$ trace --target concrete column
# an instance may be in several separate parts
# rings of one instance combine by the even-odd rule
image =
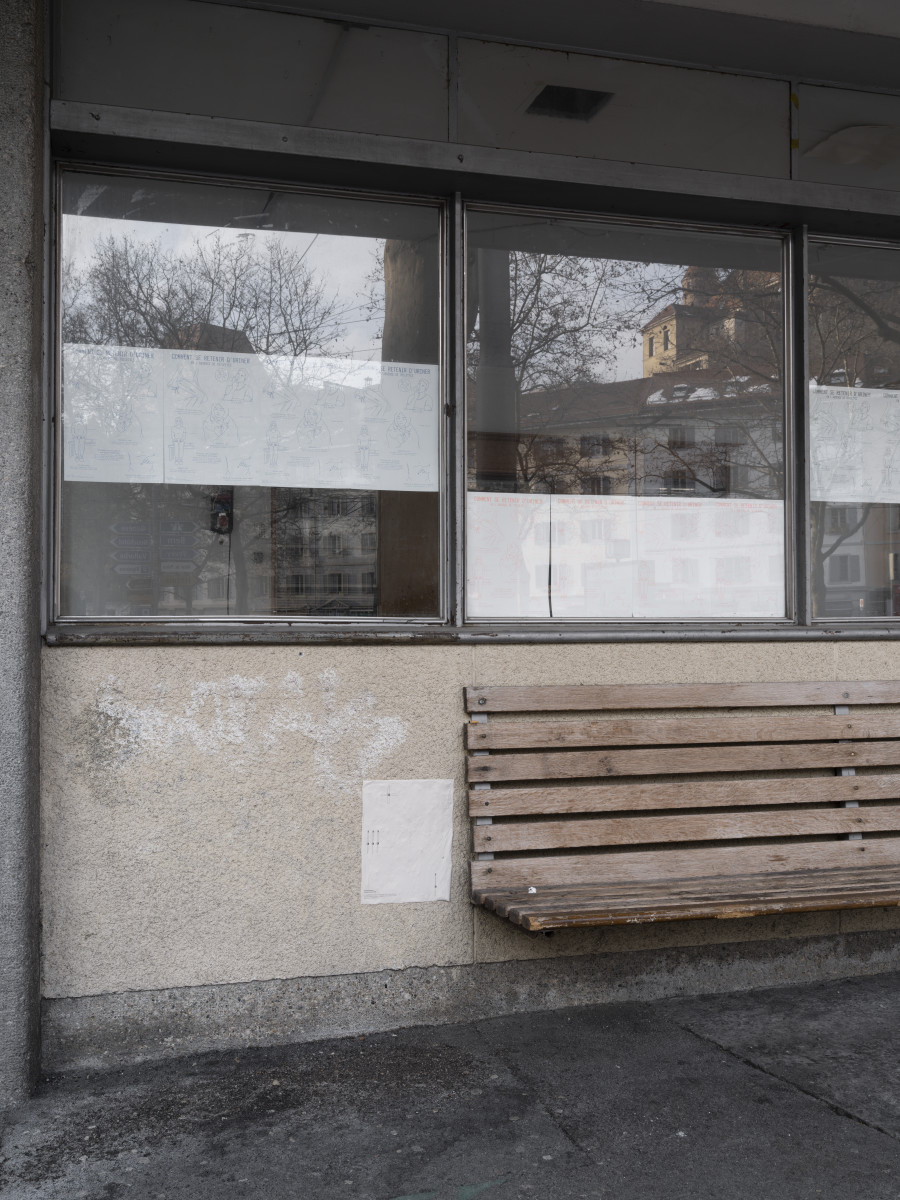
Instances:
[[[39,1006],[38,807],[38,720],[40,647],[41,501],[41,340],[43,197],[43,0],[2,0],[0,24],[0,1109],[24,1100],[34,1081],[38,1064]]]

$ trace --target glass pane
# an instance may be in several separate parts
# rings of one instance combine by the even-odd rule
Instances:
[[[782,241],[474,211],[469,217],[467,614],[474,618],[711,620],[785,618],[783,304]]]
[[[169,181],[67,174],[63,186],[62,251],[63,474],[61,504],[61,616],[140,617],[308,616],[346,618],[439,616],[440,369],[440,213],[437,207]]]
[[[900,615],[900,293],[900,250],[814,242],[810,244],[809,328],[811,555],[814,616],[821,619],[860,619]]]

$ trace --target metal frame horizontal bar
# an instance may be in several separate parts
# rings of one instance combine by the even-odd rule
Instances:
[[[246,154],[261,161],[275,157],[295,176],[305,160],[400,169],[439,176],[434,182],[447,192],[466,190],[472,199],[472,178],[572,185],[586,189],[652,194],[671,208],[673,196],[746,203],[768,211],[771,220],[806,220],[810,224],[822,223],[824,230],[853,232],[846,219],[867,216],[891,218],[894,232],[900,231],[900,193],[889,190],[839,186],[778,178],[748,176],[671,167],[369,134],[57,100],[51,106],[51,129],[60,152],[73,154],[105,152],[115,158],[130,145],[153,143],[152,163],[142,154],[145,167],[188,147]]]

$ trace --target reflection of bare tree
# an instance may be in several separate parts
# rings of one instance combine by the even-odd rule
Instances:
[[[82,271],[66,267],[62,317],[63,341],[141,347],[197,347],[197,329],[214,328],[230,331],[241,343],[219,349],[246,349],[247,341],[257,353],[298,355],[326,352],[340,334],[344,310],[328,292],[325,281],[306,264],[302,254],[279,238],[224,240],[219,234],[195,242],[182,253],[164,249],[161,242],[111,236],[97,241],[94,255]]]
[[[784,307],[780,273],[770,271],[700,268],[490,250],[479,252],[477,312],[470,335],[470,422],[473,469],[481,487],[535,491],[769,497],[783,496],[783,407]],[[621,347],[644,339],[644,377],[616,382],[608,379]],[[491,256],[501,264],[487,276],[485,261]]]
[[[92,257],[79,272],[70,263],[63,272],[62,329],[64,341],[115,346],[177,348],[299,357],[326,353],[340,339],[348,311],[329,290],[326,282],[284,238],[242,235],[232,241],[216,234],[179,251],[165,249],[161,241],[112,236],[96,241]],[[218,536],[204,529],[196,552],[194,573],[163,573],[159,534],[160,514],[188,513],[204,522],[203,489],[122,484],[116,511],[135,521],[149,513],[153,539],[152,586],[144,599],[156,613],[160,610],[160,577],[172,577],[166,585],[186,612],[193,610],[198,583],[230,612],[253,612],[252,581],[266,579],[275,602],[285,579],[305,579],[298,567],[287,576],[265,566],[277,555],[277,540],[283,538],[288,548],[318,543],[309,533],[309,523],[325,522],[325,506],[305,503],[303,529],[297,524],[298,501],[291,490],[235,489],[232,532]],[[342,503],[342,520],[354,530],[356,554],[348,560],[357,574],[374,566],[374,550],[359,553],[361,537],[351,504]],[[315,611],[315,596],[291,594],[290,611]],[[338,575],[348,558],[319,555],[318,566],[332,562],[331,574]],[[83,512],[93,492],[82,488],[78,502]],[[327,572],[324,568],[313,573],[323,587]]]

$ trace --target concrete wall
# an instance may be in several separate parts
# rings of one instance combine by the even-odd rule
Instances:
[[[469,684],[873,679],[898,677],[900,645],[856,644],[383,647],[63,648],[45,650],[43,698],[43,848],[44,996],[57,997],[355,973],[826,934],[900,926],[900,912],[840,913],[559,933],[535,939],[469,904],[466,891],[469,840],[464,777],[462,686]],[[363,778],[455,778],[456,818],[451,902],[368,906],[360,905],[361,794]]]

